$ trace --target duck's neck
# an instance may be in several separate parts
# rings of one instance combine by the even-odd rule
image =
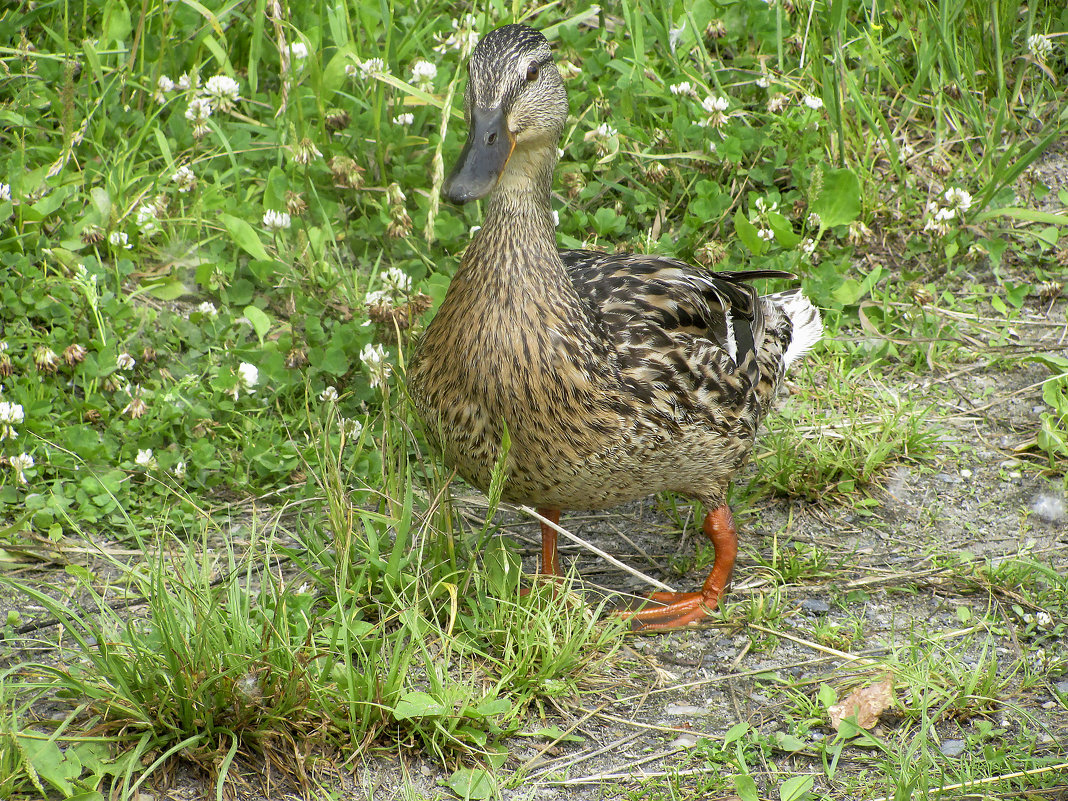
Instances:
[[[570,286],[556,248],[555,226],[550,205],[550,187],[557,154],[554,147],[541,149],[517,148],[489,199],[485,219],[480,230],[470,244],[460,270],[479,272],[481,280],[496,284],[500,281],[521,286],[525,293],[530,282],[543,283],[555,276]]]

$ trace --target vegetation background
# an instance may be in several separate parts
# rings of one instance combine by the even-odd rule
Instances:
[[[770,1],[478,3],[54,0],[6,4],[0,15],[0,591],[7,614],[0,660],[0,795],[6,798],[135,798],[148,787],[227,795],[282,782],[303,792],[341,795],[357,765],[377,765],[379,795],[649,798],[802,798],[1054,797],[1064,792],[1068,595],[1064,508],[1068,459],[1068,354],[1065,350],[1068,13],[1062,3],[998,0]],[[498,538],[494,502],[456,493],[426,450],[403,397],[406,348],[441,299],[480,209],[440,206],[442,175],[462,143],[463,61],[480,33],[519,19],[547,33],[572,103],[554,194],[561,245],[658,252],[716,267],[790,269],[824,312],[829,335],[765,434],[753,471],[732,499],[751,536],[740,571],[755,576],[708,630],[634,641],[613,618],[565,593],[518,593],[522,530]],[[629,545],[594,520],[590,534],[633,563],[649,555],[659,576],[700,572],[710,555],[674,555],[663,530],[693,534],[693,510],[679,499],[625,511]],[[692,672],[745,681],[764,711],[746,715],[719,696],[694,707],[695,689],[657,660],[669,652]],[[832,721],[840,698],[890,675],[896,691],[869,723]],[[648,776],[600,768],[580,782],[572,750],[612,755],[625,742],[651,758]],[[634,713],[643,738],[614,734],[610,712],[641,706],[653,685],[693,727]]]

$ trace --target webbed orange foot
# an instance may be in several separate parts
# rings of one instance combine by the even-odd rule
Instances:
[[[625,611],[618,614],[631,620],[633,629],[638,631],[661,630],[669,630],[684,627],[708,617],[718,604],[718,596],[707,596],[702,592],[655,593],[655,600],[668,603],[666,605],[649,608],[634,612]]]
[[[669,630],[683,627],[706,618],[716,607],[729,582],[737,554],[737,536],[730,510],[725,504],[707,513],[702,528],[713,544],[715,552],[714,563],[701,591],[677,593],[671,592],[658,592],[650,595],[650,600],[665,604],[635,612],[623,610],[620,615],[631,620],[635,630]]]

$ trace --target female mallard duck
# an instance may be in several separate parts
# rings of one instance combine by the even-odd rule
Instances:
[[[485,221],[469,245],[438,312],[424,334],[407,372],[412,399],[447,461],[471,484],[486,491],[506,434],[504,500],[538,507],[545,517],[558,522],[561,509],[599,509],[666,490],[698,499],[707,511],[702,528],[715,547],[714,565],[700,592],[653,594],[661,606],[630,614],[640,627],[673,629],[701,619],[714,609],[730,578],[737,551],[737,536],[726,500],[729,482],[749,456],[761,416],[766,412],[787,367],[819,340],[822,330],[818,312],[796,289],[760,298],[746,281],[792,275],[771,271],[711,273],[670,258],[557,249],[549,190],[568,109],[566,93],[545,37],[527,26],[512,24],[490,32],[476,47],[470,59],[464,109],[470,131],[457,165],[444,186],[445,197],[459,204],[490,195]],[[542,573],[560,575],[555,530],[542,523]]]

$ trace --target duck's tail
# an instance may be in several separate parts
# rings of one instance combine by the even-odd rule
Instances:
[[[767,296],[766,300],[781,310],[792,323],[791,337],[783,358],[784,368],[789,369],[792,364],[803,356],[821,339],[823,332],[821,317],[817,308],[797,288]]]

